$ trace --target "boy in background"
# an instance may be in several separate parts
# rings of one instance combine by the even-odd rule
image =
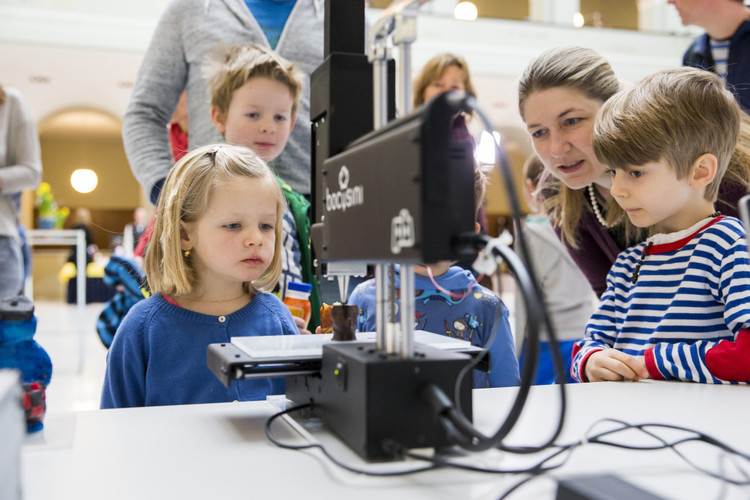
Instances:
[[[474,369],[474,388],[510,386],[518,385],[520,379],[517,359],[508,317],[509,311],[497,295],[477,282],[471,272],[455,265],[450,261],[442,261],[435,263],[415,266],[415,328],[468,341],[473,345],[489,349],[491,368],[489,374]],[[357,325],[359,331],[376,331],[376,283],[374,278],[356,286],[347,303],[359,306]],[[475,197],[477,209],[481,204],[486,190],[486,174],[477,166],[475,172]],[[486,344],[495,329],[497,333],[491,346]],[[400,294],[400,283],[396,272],[395,289]],[[499,324],[495,324],[496,308],[500,308]]]
[[[299,98],[302,88],[302,76],[293,65],[265,47],[258,45],[242,45],[231,47],[211,61],[206,70],[211,106],[211,120],[228,144],[247,146],[268,164],[279,156],[285,147],[295,123]],[[310,298],[312,313],[309,326],[312,331],[319,322],[319,312],[320,304],[316,280],[312,272],[309,239],[308,201],[305,197],[293,191],[289,185],[277,176],[288,204],[283,217],[283,245],[285,249],[282,265],[282,277],[279,284],[282,298],[288,281],[305,281],[313,286]],[[303,329],[308,325],[297,324]]]
[[[608,275],[606,292],[601,296],[601,304],[588,323],[584,338],[575,345],[572,374],[579,381],[632,380],[647,378],[681,380],[708,383],[750,382],[750,265],[742,221],[715,212],[714,205],[719,185],[737,143],[741,110],[718,76],[698,69],[682,68],[655,73],[609,99],[599,111],[594,127],[593,148],[599,161],[611,168],[612,181],[611,194],[636,227],[650,228],[652,235],[646,241],[624,250],[617,258]]]

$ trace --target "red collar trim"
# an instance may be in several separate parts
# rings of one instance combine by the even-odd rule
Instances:
[[[167,302],[178,307],[182,307],[170,296],[166,295],[162,295],[163,299]]]
[[[677,250],[683,247],[697,235],[723,218],[724,218],[724,215],[719,215],[689,236],[673,242],[654,245],[644,248],[644,252],[647,254],[656,254],[665,253]]]

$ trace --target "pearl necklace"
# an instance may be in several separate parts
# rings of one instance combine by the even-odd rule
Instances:
[[[610,227],[602,215],[599,205],[596,198],[594,184],[592,183],[587,186],[590,201],[595,215],[600,224],[606,228]]]

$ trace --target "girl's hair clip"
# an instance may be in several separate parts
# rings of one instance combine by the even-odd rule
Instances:
[[[207,151],[207,154],[211,155],[215,155],[222,147],[221,145],[217,145]]]

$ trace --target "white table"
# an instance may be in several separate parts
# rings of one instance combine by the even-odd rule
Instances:
[[[379,478],[343,471],[316,451],[294,451],[278,448],[267,440],[262,426],[275,409],[267,402],[249,402],[48,414],[43,435],[33,436],[22,448],[22,480],[25,500],[54,499],[249,498],[356,499],[497,499],[523,477],[443,469],[401,477]],[[615,417],[637,423],[649,421],[676,424],[702,430],[747,452],[750,442],[744,419],[750,412],[750,387],[651,382],[581,384],[568,387],[569,409],[561,442],[578,439],[593,422],[602,417]],[[561,470],[526,484],[511,495],[512,499],[553,499],[557,488],[555,478],[587,473],[614,472],[632,483],[669,499],[717,498],[724,485],[691,469],[669,451],[629,451],[589,444],[578,450]],[[535,386],[519,425],[510,436],[510,444],[531,444],[542,441],[553,427],[558,406],[557,389],[553,386]],[[475,424],[488,433],[506,416],[516,388],[474,390]],[[527,462],[529,457],[493,452],[485,465],[512,467]],[[719,461],[713,448],[698,449],[701,465],[714,468]],[[278,437],[303,443],[303,439],[284,422],[275,427]],[[750,498],[749,488],[728,487],[722,499]],[[358,458],[349,458],[348,464],[357,466]],[[477,456],[476,464],[485,459]]]
[[[29,246],[55,246],[76,245],[76,285],[79,332],[78,361],[78,374],[82,371],[85,353],[86,324],[85,319],[86,295],[86,245],[85,232],[81,229],[58,230],[54,229],[26,229],[26,235]],[[33,301],[33,280],[30,273],[25,288],[26,295]]]

